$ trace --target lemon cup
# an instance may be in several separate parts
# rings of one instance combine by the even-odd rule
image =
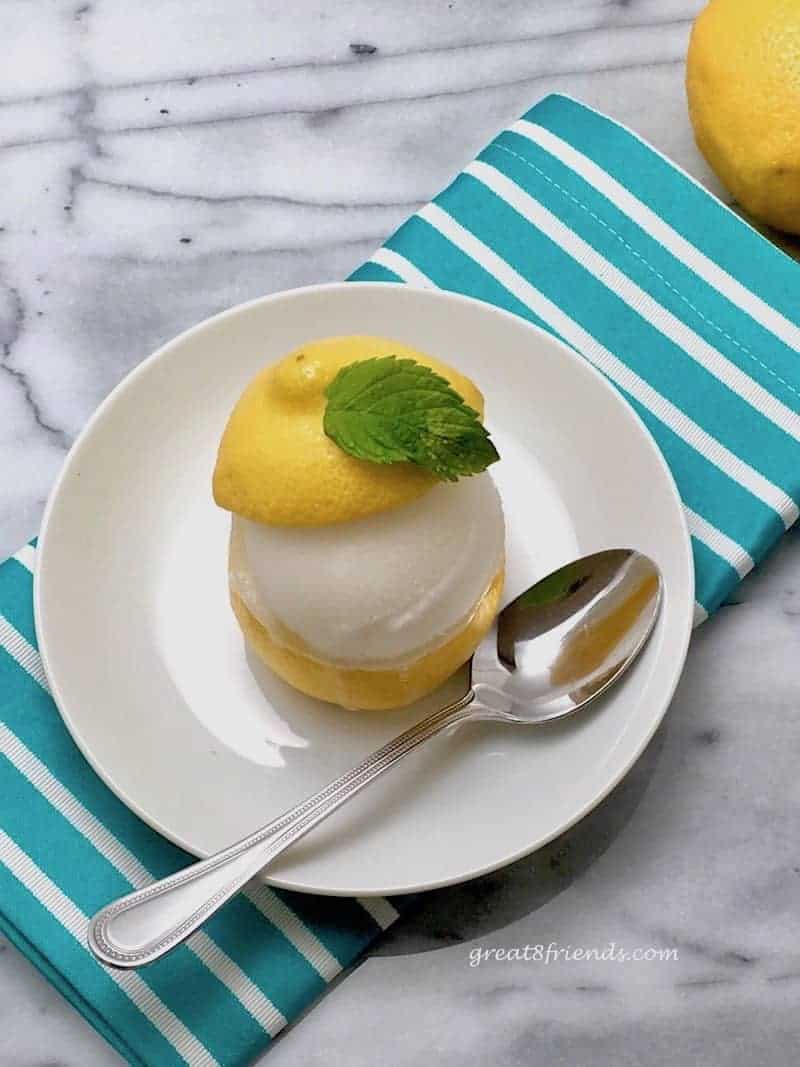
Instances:
[[[446,485],[412,463],[379,464],[357,459],[340,449],[322,430],[327,388],[341,368],[356,361],[390,355],[412,359],[441,375],[472,409],[483,415],[483,398],[472,382],[442,362],[390,339],[355,336],[310,342],[258,374],[245,390],[230,417],[221,442],[213,483],[216,502],[234,514],[228,567],[231,600],[238,623],[254,651],[277,675],[302,692],[346,707],[378,710],[408,704],[434,689],[470,658],[495,618],[503,585],[504,527],[499,495],[488,473]]]

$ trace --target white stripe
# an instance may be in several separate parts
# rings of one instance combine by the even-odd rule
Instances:
[[[77,807],[81,809],[81,823],[73,823],[94,845],[137,889],[152,881],[153,877],[118,840],[53,777],[49,799],[71,822]],[[313,933],[273,892],[265,889],[275,902],[270,915],[264,907],[260,909],[320,974],[328,981],[341,970],[341,966]],[[219,956],[216,965],[220,973],[232,974],[235,967],[241,975],[241,982],[228,988],[248,1009],[261,997],[263,1002],[256,1017],[269,1033],[277,1032],[287,1021],[271,1002],[221,949],[217,949]],[[0,644],[47,690],[47,683],[38,652],[0,614]],[[193,948],[192,938],[187,941],[188,947]],[[50,798],[58,795],[58,802]]]
[[[149,884],[153,880],[151,874],[129,850],[56,778],[47,767],[11,730],[7,725],[0,723],[0,750],[49,803],[64,816],[70,824],[92,843],[96,850],[102,855],[136,888]]]
[[[387,247],[380,247],[371,257],[371,261],[383,266],[401,277],[410,285],[422,288],[436,288],[435,283],[420,270],[397,253]]]
[[[701,604],[695,600],[693,623],[693,627],[696,628],[708,619],[708,614]]]
[[[749,553],[736,542],[691,509],[685,506],[685,512],[690,533],[703,543],[717,555],[726,560],[742,579],[754,568],[755,564]]]
[[[186,945],[219,981],[230,990],[241,1004],[272,1038],[287,1025],[287,1020],[272,1002],[233,960],[202,930],[198,930],[187,940]]]
[[[106,973],[127,995],[143,1014],[191,1067],[219,1067],[218,1062],[202,1044],[152,990],[135,971],[120,971],[103,966]],[[12,873],[43,905],[62,925],[88,954],[87,935],[88,919],[81,911],[4,831],[0,830],[0,859]]]
[[[633,310],[766,418],[800,442],[800,416],[662,305],[598,252],[543,205],[495,167],[476,160],[464,169],[503,199],[599,281],[623,300]],[[746,355],[800,399],[797,389],[776,374],[768,365],[748,350],[743,349]],[[498,149],[513,155],[527,165],[532,166],[526,159],[498,144]],[[672,290],[677,290],[656,270],[657,277]],[[644,260],[623,240],[627,248],[640,259]],[[689,305],[695,312],[705,318],[694,305]]]
[[[20,741],[6,725],[0,723],[0,750],[45,798],[58,811],[137,889],[153,883],[153,876],[140,862],[49,770],[43,762]],[[199,930],[185,944],[229,990],[272,1037],[286,1024],[286,1019],[238,965],[203,932]]]
[[[34,547],[27,544],[14,554],[13,558],[16,560],[33,574],[35,564],[36,554]]]
[[[40,656],[37,650],[29,643],[25,637],[16,630],[4,616],[0,613],[0,643],[25,671],[33,677],[45,691],[49,692],[49,687]]]
[[[378,897],[360,897],[356,900],[370,915],[379,926],[384,930],[386,929],[399,918],[399,914],[392,904],[386,898]]]
[[[496,278],[498,282],[530,308],[566,341],[580,352],[621,388],[628,392],[661,421],[723,472],[776,512],[788,529],[798,516],[798,508],[788,495],[734,454],[655,390],[533,286],[492,250],[435,204],[428,204],[418,214]]]
[[[258,910],[276,927],[312,965],[328,983],[342,971],[341,964],[308,927],[274,891],[264,884],[251,883],[245,891],[245,895]]]
[[[657,214],[593,161],[547,129],[527,120],[521,120],[512,126],[511,130],[537,144],[586,180],[665,247],[672,255],[791,348],[800,349],[800,328],[746,287],[683,237]]]

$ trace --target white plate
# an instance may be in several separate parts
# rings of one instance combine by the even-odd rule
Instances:
[[[36,597],[38,638],[53,693],[68,727],[87,759],[110,787],[155,829],[196,855],[206,855],[248,833],[345,770],[445,697],[441,693],[409,709],[386,713],[350,713],[297,694],[260,667],[250,668],[226,595],[226,550],[229,516],[214,507],[209,488],[215,453],[227,415],[245,383],[265,364],[310,338],[359,332],[395,337],[436,355],[472,377],[485,394],[488,420],[503,459],[493,469],[508,517],[508,598],[571,557],[608,547],[631,546],[650,554],[662,568],[667,595],[655,635],[635,668],[596,709],[544,730],[474,725],[428,744],[297,845],[266,873],[273,884],[317,893],[357,895],[401,893],[448,884],[497,868],[555,837],[598,803],[634,763],[660,722],[679,678],[689,640],[693,603],[693,569],[683,510],[670,473],[649,434],[617,392],[581,358],[547,334],[511,315],[470,299],[398,285],[350,283],[315,287],[266,297],[212,318],[169,343],[129,375],[98,410],[70,454],[47,509],[40,542]]]

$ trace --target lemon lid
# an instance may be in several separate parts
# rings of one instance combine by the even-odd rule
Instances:
[[[414,359],[444,377],[468,405],[483,415],[483,396],[469,379],[432,357],[391,339],[359,335],[310,341],[259,373],[244,391],[231,414],[222,437],[213,478],[214,500],[223,508],[251,520],[272,525],[315,526],[354,520],[404,505],[428,492],[438,481],[432,474],[410,463],[380,465],[355,458],[342,451],[323,431],[323,416],[326,404],[325,390],[341,368],[358,360],[390,355]]]

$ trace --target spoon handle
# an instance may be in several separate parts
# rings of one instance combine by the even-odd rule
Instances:
[[[468,708],[476,695],[471,689],[464,697],[431,715],[388,742],[356,766],[302,802],[241,841],[210,857],[112,902],[93,917],[88,927],[88,944],[93,954],[104,964],[123,969],[135,968],[156,960],[184,941],[269,863],[420,744],[469,715]]]

